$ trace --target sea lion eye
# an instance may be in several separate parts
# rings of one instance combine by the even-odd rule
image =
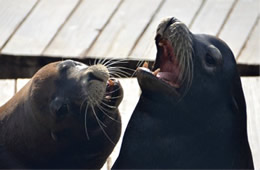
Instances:
[[[217,62],[216,61],[214,57],[209,54],[206,54],[206,59],[205,57],[206,63],[210,66],[215,66]]]
[[[223,59],[222,55],[218,48],[217,49],[214,45],[210,45],[208,48],[207,52],[206,52],[204,60],[202,60],[204,65],[204,68],[208,71],[206,72],[213,73],[218,69],[221,64],[222,66]]]

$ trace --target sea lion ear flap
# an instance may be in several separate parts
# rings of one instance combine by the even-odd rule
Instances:
[[[55,116],[60,117],[63,115],[65,115],[68,111],[68,107],[66,103],[65,103],[63,98],[60,97],[56,97],[55,99],[54,97],[54,101],[53,99],[50,105],[50,109],[51,113]]]

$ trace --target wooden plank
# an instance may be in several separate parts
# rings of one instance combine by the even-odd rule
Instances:
[[[0,96],[0,106],[2,106],[4,104],[14,95],[15,91],[15,80],[13,79],[1,79],[0,82],[0,89],[1,87]]]
[[[256,169],[260,169],[260,113],[259,115],[260,107],[260,77],[252,77],[248,78],[242,78],[242,83],[247,105],[247,112],[248,130],[248,134],[250,146],[252,151],[255,168]]]
[[[259,1],[257,0],[240,0],[236,5],[231,13],[229,18],[218,36],[222,39],[229,45],[234,54],[236,57],[239,53],[251,30],[257,18],[258,14]]]
[[[142,33],[146,26],[149,22],[158,7],[163,0],[125,0],[115,15],[106,27],[98,38],[94,45],[90,50],[90,51],[86,53],[86,56],[103,57],[113,58],[117,57],[118,58],[126,58],[131,50],[135,44],[138,38]]]
[[[237,61],[239,62],[237,63],[252,64],[256,64],[260,65],[260,45],[260,27],[259,20],[258,18],[256,25],[256,26],[253,31],[250,37],[239,57]]]
[[[189,2],[185,1],[175,0],[167,0],[163,5],[159,11],[155,16],[153,20],[143,35],[140,39],[133,51],[130,55],[130,58],[134,59],[145,60],[153,60],[155,59],[156,51],[156,47],[154,41],[154,40],[156,29],[162,18],[170,16],[173,16],[177,18],[183,22],[188,25],[192,22],[193,17],[199,8],[202,2],[202,0],[190,0]]]
[[[205,2],[205,4],[200,12],[197,17],[195,21],[191,27],[191,31],[194,33],[201,33],[205,34],[216,35],[224,22],[226,17],[227,17],[229,11],[230,11],[235,0],[209,0]]]
[[[16,87],[16,92],[17,92],[23,88],[30,79],[17,79],[16,82],[17,80]]]
[[[0,26],[0,50],[6,42],[10,37],[12,34],[34,6],[36,4],[37,0],[24,0],[22,4],[20,0],[0,0]]]
[[[78,2],[78,0],[41,0],[37,6],[20,28],[14,35],[3,50],[2,52],[4,53],[24,55],[37,55],[41,54],[44,49],[49,42],[53,37],[59,28],[64,22]]]
[[[44,55],[67,56],[78,56],[85,52],[89,47],[103,28],[108,21],[113,12],[117,7],[121,1],[119,0],[112,0],[108,1],[100,0],[89,0],[87,1],[83,1],[75,12],[50,45],[44,53]]]

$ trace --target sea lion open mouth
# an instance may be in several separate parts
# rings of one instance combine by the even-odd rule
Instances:
[[[152,69],[153,71],[153,76],[157,77],[157,81],[159,80],[163,85],[169,87],[167,88],[172,88],[172,91],[175,91],[176,95],[184,95],[185,91],[189,88],[192,80],[192,72],[193,68],[192,61],[192,39],[189,31],[186,25],[179,21],[175,18],[167,18],[161,22],[158,27],[155,39],[157,50],[156,60]],[[147,68],[148,68],[147,64],[143,64],[146,69],[139,68],[140,72],[144,71],[148,71]]]
[[[119,94],[123,92],[120,92],[121,86],[119,83],[119,81],[115,79],[111,78],[107,81],[106,90],[105,96],[106,102],[108,105],[112,105],[116,107],[120,104],[121,100],[117,100],[121,98],[122,94]]]

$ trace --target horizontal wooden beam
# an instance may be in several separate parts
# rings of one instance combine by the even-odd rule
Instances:
[[[59,61],[67,59],[71,59],[82,62],[89,65],[94,63],[98,60],[92,57],[76,58],[67,58],[47,56],[24,56],[14,55],[0,54],[0,79],[8,79],[25,78],[29,78],[33,76],[35,72],[45,65],[52,62]],[[129,73],[126,75],[121,77],[127,77],[136,76],[132,74],[137,67],[140,62],[141,61],[135,60],[126,60],[122,61],[120,60],[114,59],[109,62],[116,62],[116,64],[112,65],[115,67],[126,68],[128,69],[123,69],[123,71]],[[260,76],[260,65],[254,65],[238,64],[238,69],[241,76]],[[153,66],[153,61],[149,61],[149,66]],[[103,59],[107,61],[110,59]]]

